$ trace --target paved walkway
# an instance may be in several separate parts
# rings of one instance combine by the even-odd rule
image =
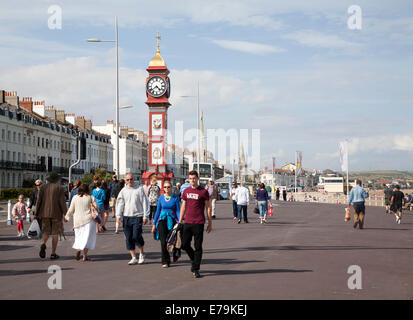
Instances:
[[[114,235],[113,220],[109,225],[108,233],[98,234],[97,249],[90,253],[94,261],[85,263],[74,260],[72,223],[66,224],[67,240],[59,242],[58,253],[62,258],[54,261],[38,258],[39,240],[16,240],[15,226],[0,225],[0,299],[151,299],[413,299],[413,215],[406,212],[402,225],[397,225],[393,216],[384,214],[382,207],[367,207],[365,230],[354,230],[351,223],[344,222],[344,207],[326,204],[277,202],[275,215],[267,225],[260,225],[250,205],[249,210],[250,224],[237,224],[232,221],[231,202],[220,200],[217,204],[217,219],[213,221],[213,233],[204,235],[204,253],[201,268],[202,279],[194,279],[191,274],[189,260],[185,252],[179,262],[168,269],[161,269],[159,242],[153,241],[149,226],[144,226],[147,259],[144,265],[127,266],[130,257],[126,250],[123,234]],[[56,264],[62,268],[62,290],[48,290],[47,281],[52,275],[47,273],[48,266]],[[346,272],[351,265],[359,265],[362,271],[362,290],[352,290],[348,289],[348,279],[352,276]]]

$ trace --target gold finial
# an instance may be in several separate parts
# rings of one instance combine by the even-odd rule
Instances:
[[[161,38],[159,34],[159,30],[157,33],[156,40],[157,38],[157,50],[159,53],[159,40],[161,40]]]

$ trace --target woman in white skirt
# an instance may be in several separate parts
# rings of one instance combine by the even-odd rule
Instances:
[[[65,222],[68,222],[73,215],[75,237],[75,241],[73,247],[77,251],[75,256],[76,260],[80,260],[81,251],[83,250],[83,261],[90,261],[91,259],[87,256],[88,250],[92,250],[95,248],[96,238],[96,224],[94,220],[96,218],[97,214],[96,210],[97,206],[95,199],[89,195],[89,186],[86,184],[82,184],[78,189],[78,194],[73,197],[70,207],[65,217]]]

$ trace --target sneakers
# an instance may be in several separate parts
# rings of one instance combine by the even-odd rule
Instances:
[[[162,268],[168,268],[170,266],[168,264],[164,264],[163,263]]]
[[[144,254],[140,254],[139,257],[138,265],[139,264],[143,264],[145,260],[144,261],[145,255]]]
[[[263,219],[260,219],[260,224],[263,224]]]
[[[196,270],[193,272],[193,276],[196,278],[201,278],[201,276],[198,270]]]
[[[396,222],[399,224],[401,224],[401,218],[399,217],[397,217]]]
[[[133,257],[128,263],[128,265],[134,265],[138,264],[138,259],[137,261],[136,257]]]
[[[242,223],[241,222],[240,218],[239,220],[238,218],[238,224]]]

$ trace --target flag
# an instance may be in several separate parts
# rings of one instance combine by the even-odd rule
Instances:
[[[348,171],[348,145],[347,141],[342,141],[344,142],[340,142],[339,147],[340,152],[340,156],[341,170],[344,171]]]
[[[275,157],[272,157],[273,165],[273,171],[275,171],[276,166]]]
[[[298,175],[303,172],[302,163],[302,152],[300,151],[296,151],[296,175]]]

